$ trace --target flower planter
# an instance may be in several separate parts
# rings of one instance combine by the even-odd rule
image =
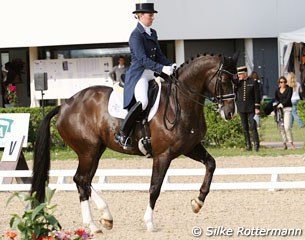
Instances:
[[[15,103],[10,103],[8,104],[4,104],[4,107],[7,108],[12,108],[16,107]]]

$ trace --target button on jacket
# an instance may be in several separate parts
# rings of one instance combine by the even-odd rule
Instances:
[[[145,69],[149,69],[160,74],[164,65],[170,65],[171,63],[162,52],[160,46],[158,42],[157,32],[153,29],[151,29],[151,35],[147,34],[145,30],[139,22],[136,27],[131,34],[129,41],[129,45],[131,52],[131,64],[127,72],[126,71],[124,90],[124,108],[128,108],[133,98],[134,94],[134,90],[135,86],[140,78]]]
[[[238,111],[239,112],[243,113],[247,113],[254,112],[256,108],[257,109],[260,109],[260,94],[259,83],[255,80],[251,78],[247,78],[246,80],[240,80],[237,86],[236,92],[237,96],[236,97],[236,103]]]

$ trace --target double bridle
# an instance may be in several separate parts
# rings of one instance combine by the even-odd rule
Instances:
[[[210,84],[215,77],[217,77],[216,80],[214,94],[215,97],[210,97],[204,94],[199,93],[192,90],[186,85],[179,82],[175,74],[169,77],[168,78],[168,83],[166,91],[166,98],[165,113],[163,119],[165,127],[169,130],[173,130],[173,129],[177,123],[181,113],[181,108],[178,99],[177,92],[177,88],[181,94],[188,99],[204,107],[204,102],[199,102],[201,101],[196,100],[194,96],[198,96],[204,99],[206,98],[213,102],[217,104],[219,111],[223,105],[223,102],[229,100],[235,100],[235,93],[226,94],[222,94],[222,90],[221,78],[223,73],[227,73],[233,77],[232,85],[237,77],[237,75],[223,68],[223,63],[221,63],[217,70],[209,80],[208,85]],[[170,121],[167,116],[167,112],[169,104],[169,99],[172,92],[172,85],[174,85],[173,91],[175,104],[175,113],[176,113],[174,121]],[[167,123],[169,123],[173,126],[168,127]]]
[[[178,80],[175,76],[170,76],[171,80],[174,84],[185,97],[198,104],[202,106],[205,104],[201,102],[196,100],[192,95],[198,96],[205,99],[206,98],[213,102],[217,104],[223,105],[223,101],[236,99],[235,98],[235,94],[234,92],[229,94],[222,94],[222,90],[221,77],[223,73],[226,73],[232,76],[234,81],[237,77],[237,75],[223,68],[223,64],[222,62],[217,70],[209,80],[208,85],[212,82],[212,81],[216,76],[216,81],[215,85],[214,94],[215,97],[211,97],[205,94],[203,94],[196,92],[192,90],[186,85],[180,86],[180,82]]]
[[[215,86],[215,90],[214,90],[216,97],[212,97],[210,100],[215,103],[218,104],[218,109],[220,109],[223,105],[223,101],[230,100],[235,100],[236,95],[235,94],[234,92],[229,94],[222,94],[222,92],[221,77],[222,73],[226,73],[232,76],[233,80],[232,81],[232,85],[237,78],[238,80],[237,74],[232,73],[229,71],[225,69],[223,69],[223,63],[221,63],[217,71],[213,77],[211,78],[213,79],[217,73],[217,77]]]

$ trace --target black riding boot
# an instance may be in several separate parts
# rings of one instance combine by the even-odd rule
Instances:
[[[248,151],[252,151],[252,148],[250,136],[249,132],[245,132],[244,135],[245,135],[246,149]]]
[[[132,149],[132,142],[130,136],[129,136],[134,126],[134,124],[137,119],[142,112],[142,104],[141,102],[137,102],[129,111],[120,128],[120,132],[115,135],[115,141],[119,143],[125,150],[129,150]]]

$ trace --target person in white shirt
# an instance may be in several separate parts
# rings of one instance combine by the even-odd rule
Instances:
[[[304,123],[303,122],[300,118],[297,111],[298,102],[300,101],[300,97],[299,92],[300,88],[300,84],[301,83],[297,82],[296,76],[293,72],[289,72],[287,76],[287,84],[293,89],[293,93],[291,98],[292,104],[292,115],[291,127],[292,129],[294,120],[296,121],[300,129],[304,127]]]

